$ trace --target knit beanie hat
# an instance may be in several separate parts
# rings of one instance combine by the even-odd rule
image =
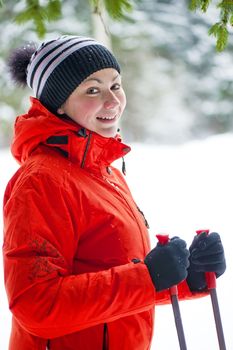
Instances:
[[[91,38],[76,36],[67,36],[58,37],[57,39],[43,42],[38,48],[34,43],[28,43],[12,52],[8,61],[9,70],[14,81],[20,85],[27,85],[32,88],[35,95],[48,110],[56,113],[58,108],[62,105],[79,84],[96,71],[107,68],[115,68],[120,74],[120,67],[116,59],[108,49],[100,43]]]

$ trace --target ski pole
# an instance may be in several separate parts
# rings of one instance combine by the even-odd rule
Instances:
[[[180,348],[180,350],[187,350],[187,348],[185,338],[182,321],[179,305],[178,298],[178,293],[177,286],[175,285],[169,288],[169,289],[174,318],[178,337]],[[164,245],[168,243],[169,239],[169,235],[156,235],[157,238],[160,244]]]
[[[223,330],[220,312],[217,294],[216,287],[216,276],[214,272],[206,272],[205,277],[206,275],[206,279],[208,290],[209,290],[212,304],[213,311],[215,322],[218,340],[220,350],[226,350],[226,348]],[[196,231],[197,235],[198,235],[205,232],[208,236],[210,230],[198,230]]]

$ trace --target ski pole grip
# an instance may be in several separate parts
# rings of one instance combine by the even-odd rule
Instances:
[[[156,237],[161,245],[166,245],[169,241],[169,235],[165,235],[160,234],[156,235]],[[177,286],[175,285],[169,288],[171,296],[172,295],[177,295],[178,293]]]
[[[206,272],[205,275],[208,289],[215,289],[216,287],[216,276],[214,272]],[[203,230],[198,230],[196,231],[197,235],[204,233],[209,234],[209,230],[207,229]]]
[[[161,245],[166,245],[169,241],[169,235],[167,235],[157,234],[156,237]]]

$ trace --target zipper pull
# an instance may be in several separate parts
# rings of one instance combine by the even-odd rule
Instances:
[[[77,133],[78,136],[81,137],[86,138],[87,137],[87,133],[85,128],[83,128],[79,129],[79,131]]]
[[[138,207],[136,203],[135,204],[138,210],[142,216],[144,220],[145,225],[149,230],[150,227],[146,218],[142,210]]]
[[[122,172],[125,176],[126,174],[126,166],[125,161],[123,156],[122,159]]]

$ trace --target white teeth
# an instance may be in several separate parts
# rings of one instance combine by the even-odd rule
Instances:
[[[111,120],[112,120],[116,117],[114,116],[112,117],[98,117],[96,118],[101,119],[106,120],[104,119]]]

